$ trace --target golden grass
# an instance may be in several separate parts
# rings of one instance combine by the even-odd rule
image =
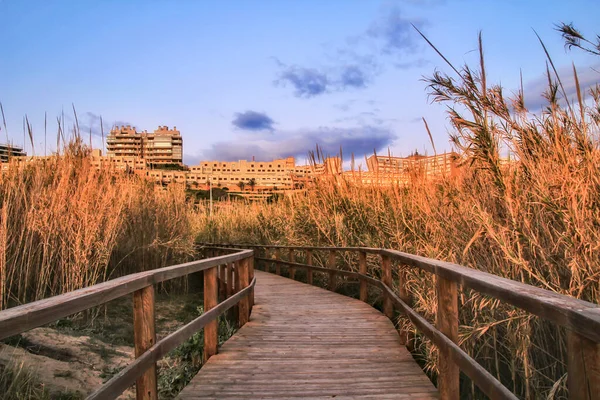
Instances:
[[[597,85],[586,93],[579,87],[575,104],[568,99],[557,74],[548,71],[547,107],[535,113],[526,110],[522,89],[512,97],[505,96],[501,87],[486,83],[482,47],[477,71],[465,66],[451,76],[436,72],[427,82],[434,100],[450,104],[449,116],[454,129],[451,140],[464,157],[462,172],[456,179],[437,182],[416,182],[407,186],[386,188],[358,185],[340,179],[320,180],[310,191],[270,204],[229,204],[217,209],[213,218],[202,215],[200,240],[207,242],[386,247],[465,265],[559,293],[598,303],[600,268],[600,89]],[[525,398],[564,398],[566,394],[566,360],[564,331],[524,312],[468,290],[463,290],[460,296],[461,346],[519,396]],[[408,284],[416,310],[435,321],[436,302],[432,276],[413,270],[409,274]],[[419,338],[418,351],[426,361],[426,368],[434,372],[437,368],[436,351],[427,340]],[[500,149],[509,150],[515,162],[509,165],[501,164]],[[464,397],[481,397],[468,383],[463,386]],[[378,274],[376,260],[371,260],[372,271]],[[357,268],[356,260],[349,259],[351,268]]]
[[[133,176],[107,170],[97,171],[91,164],[87,148],[76,138],[62,155],[24,165],[11,164],[10,170],[0,176],[0,309],[81,288],[124,274],[165,266],[193,256],[192,205],[187,203],[183,188],[174,186],[166,190],[160,190],[150,183]]]

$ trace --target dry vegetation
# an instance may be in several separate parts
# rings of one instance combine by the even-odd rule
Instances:
[[[127,274],[179,263],[194,258],[195,207],[186,200],[184,188],[175,186],[164,189],[135,176],[109,170],[96,170],[88,156],[89,151],[75,130],[74,137],[61,153],[44,160],[30,163],[24,167],[12,163],[10,170],[0,175],[0,310],[6,308],[73,290]],[[74,359],[64,363],[80,369],[61,379],[53,378],[50,366],[58,363],[51,354],[35,361],[46,366],[45,375],[35,368],[25,368],[32,357],[30,349],[17,340],[14,360],[8,364],[0,360],[0,390],[7,399],[78,398],[89,391],[95,388],[94,384],[78,385],[80,372],[93,382],[101,383],[104,372],[103,364],[90,358],[83,365]],[[60,331],[66,323],[73,327],[71,335],[94,334],[104,348],[114,348],[118,344],[129,345],[132,338],[132,323],[118,324],[121,319],[131,317],[133,311],[125,309],[125,315],[111,314],[115,305],[93,309],[51,326]],[[186,359],[193,351],[202,351],[197,341],[186,344],[186,351],[178,349],[161,368],[161,393],[167,393],[162,397],[171,398],[197,369]],[[66,352],[77,353],[82,342],[64,335],[56,347]],[[160,285],[161,292],[187,285],[185,280],[177,280]],[[122,326],[124,343],[115,343],[115,333]],[[0,351],[11,352],[10,348],[0,343]],[[41,342],[47,347],[48,338],[44,335]],[[190,321],[175,321],[175,325]],[[175,317],[166,313],[170,321]]]
[[[186,200],[183,188],[172,187],[167,190],[159,190],[151,183],[126,174],[115,174],[108,170],[96,171],[86,154],[87,149],[77,138],[63,154],[19,168],[15,164],[7,173],[0,175],[0,309],[73,290],[122,275],[172,264],[193,256],[193,208]]]
[[[534,114],[526,109],[522,89],[509,99],[500,87],[486,82],[482,50],[481,62],[475,71],[469,67],[453,68],[453,76],[436,72],[427,82],[434,100],[450,105],[449,118],[456,131],[451,139],[464,156],[464,168],[457,179],[434,182],[415,181],[408,186],[384,188],[356,185],[340,179],[319,181],[314,188],[272,204],[221,203],[212,217],[187,202],[182,188],[159,189],[135,177],[94,170],[78,137],[62,155],[0,176],[0,309],[86,286],[124,274],[170,264],[193,256],[193,238],[208,242],[385,247],[455,262],[560,293],[599,303],[600,249],[600,148],[600,87],[576,91],[576,100],[571,102],[549,60],[547,106]],[[465,290],[460,296],[461,346],[522,398],[565,398],[565,332],[532,316],[488,298]],[[416,309],[431,320],[435,318],[436,300],[431,276],[411,270],[409,284]],[[427,340],[419,338],[416,351],[425,361],[425,367],[435,375],[437,353]],[[586,46],[570,26],[561,27],[574,47]],[[500,165],[500,149],[509,149],[517,161],[509,166]],[[479,396],[468,384],[464,386],[466,397]],[[378,273],[375,259],[370,260],[372,273]]]
[[[476,70],[466,66],[453,69],[452,76],[438,72],[426,80],[433,100],[449,105],[449,117],[455,132],[450,139],[464,156],[462,173],[457,179],[438,182],[415,182],[405,187],[378,188],[352,184],[340,179],[319,182],[314,189],[274,204],[229,205],[219,208],[214,218],[205,220],[200,240],[210,242],[253,243],[304,245],[385,247],[458,263],[560,293],[598,303],[600,299],[598,280],[600,272],[600,136],[600,86],[584,91],[577,85],[574,102],[566,92],[549,59],[547,104],[543,110],[526,110],[523,90],[508,98],[501,87],[486,82],[483,51],[480,47],[481,61]],[[527,313],[464,289],[460,297],[461,346],[521,398],[566,398],[565,338],[563,331]],[[432,276],[412,270],[409,284],[416,309],[431,320],[435,319],[436,304]],[[417,351],[426,361],[426,368],[435,372],[437,352],[422,337]],[[508,166],[501,164],[500,149],[509,149],[516,162]],[[465,398],[480,396],[468,383],[463,386]],[[373,273],[378,274],[376,260],[372,260]],[[563,33],[569,35],[569,27],[562,26]],[[574,79],[577,83],[577,70],[573,68]]]

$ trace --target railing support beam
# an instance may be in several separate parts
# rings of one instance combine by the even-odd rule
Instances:
[[[600,345],[574,332],[567,330],[567,356],[568,376],[567,383],[569,391],[569,399],[594,400],[600,399]]]
[[[275,263],[276,275],[281,275],[281,266],[278,262],[281,258],[281,253],[279,248],[278,247],[275,251]]]
[[[156,343],[155,322],[154,286],[150,285],[134,292],[133,297],[133,315],[134,335],[135,355],[138,359],[142,354]],[[157,400],[157,388],[156,363],[148,369],[136,381],[136,400]]]
[[[238,279],[240,290],[247,287],[249,284],[249,262],[248,258],[243,260],[240,260],[237,264],[236,272],[238,273]],[[243,299],[239,301],[239,307],[238,326],[241,327],[247,323],[249,319],[249,308],[250,300],[248,296]]]
[[[328,258],[327,267],[333,270],[336,268],[336,252],[335,250],[331,250],[330,249]],[[335,271],[330,271],[329,274],[329,290],[334,291],[335,291],[336,285],[336,276]]]
[[[389,256],[382,255],[382,282],[390,288],[393,288],[392,276],[391,261]],[[393,319],[393,305],[391,300],[388,295],[384,295],[383,304],[383,312],[388,318]]]
[[[205,312],[217,306],[218,302],[217,267],[213,267],[204,272],[204,310]],[[217,353],[218,339],[218,320],[214,320],[206,325],[204,329],[204,338],[203,361],[206,362],[209,358]]]
[[[456,283],[437,276],[436,279],[437,303],[438,303],[437,309],[436,324],[438,329],[453,342],[458,344],[458,291]],[[460,370],[448,349],[441,347],[439,350],[439,366],[438,387],[440,394],[440,398],[446,400],[458,400],[460,396]]]
[[[310,285],[314,284],[313,283],[313,273],[312,269],[308,269],[307,272],[307,283]],[[312,265],[312,251],[310,250],[306,250],[306,262],[308,265]]]
[[[367,274],[366,252],[360,250],[358,254],[359,256],[359,273],[365,275]],[[367,283],[364,279],[360,279],[360,286],[359,290],[360,296],[360,300],[367,303],[368,291]]]
[[[289,262],[294,263],[295,261],[295,254],[294,249],[289,249],[289,254],[288,258]],[[290,266],[289,269],[289,273],[290,279],[294,280],[295,278],[295,268]]]
[[[408,290],[407,283],[407,274],[408,276],[407,266],[401,265],[399,270],[398,277],[398,281],[399,295],[400,299],[410,306],[412,307],[412,301]],[[412,351],[413,344],[409,337],[409,331],[402,327],[402,321],[401,321],[399,333],[401,343],[405,345]],[[402,318],[405,322],[406,317]]]

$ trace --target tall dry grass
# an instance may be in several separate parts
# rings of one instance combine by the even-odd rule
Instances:
[[[117,276],[172,264],[193,257],[194,226],[193,206],[186,201],[184,188],[173,186],[166,190],[158,189],[154,185],[135,176],[116,172],[107,168],[99,171],[92,165],[88,147],[82,144],[80,137],[76,135],[65,148],[63,154],[23,165],[12,163],[8,171],[0,175],[0,309],[85,287]]]
[[[573,102],[549,60],[547,102],[543,110],[526,110],[523,89],[509,97],[501,86],[486,81],[483,47],[480,40],[480,63],[476,68],[451,66],[452,74],[437,72],[426,80],[432,98],[449,106],[448,116],[454,128],[451,140],[464,158],[459,177],[435,182],[416,181],[408,185],[385,188],[354,184],[341,178],[318,181],[313,189],[273,204],[229,204],[217,209],[213,218],[205,215],[199,240],[211,242],[256,243],[303,245],[386,247],[461,264],[549,290],[593,302],[599,303],[600,248],[600,86],[584,89],[577,84]],[[460,297],[460,345],[521,398],[566,398],[566,355],[564,331],[531,315],[469,290],[462,290]],[[433,280],[430,275],[411,269],[408,282],[415,308],[430,320],[435,320],[436,303]],[[417,351],[426,361],[426,368],[435,374],[437,366],[437,352],[426,339],[419,338]],[[480,393],[466,381],[462,391],[466,398],[481,397]],[[501,150],[510,150],[515,161],[508,165],[501,163]],[[371,260],[371,273],[379,274],[377,260]],[[348,259],[350,268],[356,268],[356,260]],[[573,79],[578,82],[577,70],[573,67]]]

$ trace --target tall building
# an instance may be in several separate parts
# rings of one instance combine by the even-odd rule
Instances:
[[[26,154],[23,150],[22,148],[8,144],[0,144],[0,162],[8,162],[9,159],[13,157],[21,157],[26,156]]]
[[[444,153],[432,156],[427,156],[416,153],[406,157],[398,157],[374,155],[370,156],[367,160],[368,171],[373,173],[386,174],[406,174],[411,173],[422,174],[427,177],[448,176],[452,176],[456,173],[458,155],[453,152],[448,153]]]
[[[210,181],[212,184],[227,187],[231,190],[235,190],[241,185],[247,187],[252,184],[257,188],[270,188],[289,189],[313,177],[326,174],[336,173],[341,165],[339,158],[327,158],[323,164],[297,166],[293,157],[282,159],[277,159],[269,161],[242,160],[229,162],[219,161],[201,161],[198,165],[189,167],[190,171],[187,175],[188,181],[192,181],[199,185],[203,185]]]
[[[146,131],[141,132],[137,132],[136,128],[128,125],[113,128],[107,138],[107,156],[110,158],[124,159],[133,158],[144,160],[149,166],[170,164],[183,165],[183,142],[179,131],[174,126],[172,130],[165,126],[160,126],[154,132],[150,133]]]
[[[386,186],[394,184],[406,184],[412,181],[424,179],[431,180],[455,177],[458,170],[458,161],[459,157],[457,153],[451,152],[431,156],[427,156],[416,153],[406,157],[398,157],[374,155],[370,156],[367,160],[367,165],[368,171],[362,172],[356,172],[356,171],[345,173],[349,178],[368,184],[373,184]]]

